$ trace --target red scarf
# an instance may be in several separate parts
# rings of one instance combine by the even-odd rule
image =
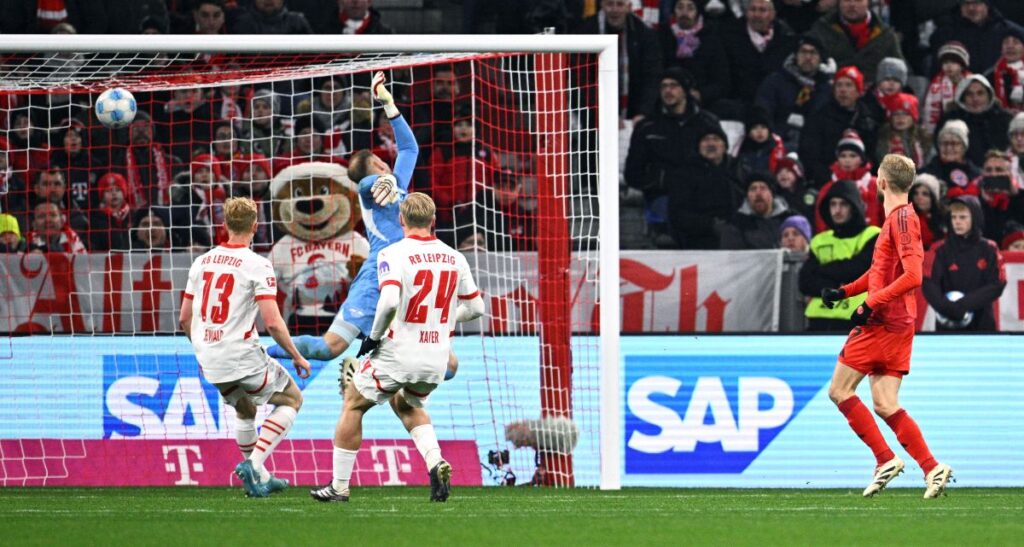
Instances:
[[[993,77],[992,81],[994,88],[995,95],[1004,107],[1009,109],[1015,112],[1020,111],[1019,105],[1011,105],[1010,99],[1010,95],[1013,89],[1022,85],[1020,74],[1015,68],[1011,67],[1004,57],[1001,57],[994,67]]]
[[[68,15],[64,0],[37,0],[37,22],[40,32],[48,33],[59,24],[67,21]]]
[[[924,152],[921,146],[920,140],[911,138],[909,134],[905,140],[900,133],[893,128],[890,133],[889,146],[888,152],[894,154],[898,154],[910,157],[918,168],[922,168],[924,161]],[[911,146],[908,147],[908,142]]]
[[[371,13],[368,11],[362,22],[351,34],[359,35],[365,33],[365,32],[371,21],[372,17]],[[344,10],[339,10],[338,15],[338,19],[342,27],[342,32],[346,33],[347,26],[350,19]]]
[[[148,193],[138,169],[134,155],[135,147],[130,145],[127,153],[126,164],[128,187],[128,193],[126,200],[131,208],[138,209],[151,205],[148,201]],[[170,201],[170,187],[172,181],[168,164],[161,145],[154,142],[146,146],[147,152],[152,160],[153,167],[156,171],[159,205],[167,205]]]
[[[869,10],[867,17],[861,22],[855,23],[844,21],[840,23],[848,35],[853,41],[856,49],[860,50],[864,48],[872,38],[871,27],[871,15]]]
[[[87,250],[77,233],[68,226],[66,224],[61,230],[61,232],[56,243],[57,248],[51,248],[50,241],[46,236],[33,232],[28,233],[26,239],[29,245],[39,247],[46,247],[47,252],[62,252],[72,254],[87,254]]]
[[[853,171],[843,171],[836,160],[830,168],[833,175],[831,181],[848,180],[855,181],[865,207],[865,216],[868,223],[877,226],[881,226],[884,219],[881,204],[878,202],[876,180],[871,174],[872,164],[868,162]],[[821,195],[824,196],[827,192],[827,188],[822,188]]]
[[[779,162],[785,158],[787,154],[783,140],[776,134],[772,133],[771,136],[774,142],[774,146],[769,156],[769,172],[775,173]]]
[[[206,189],[197,185],[193,186],[193,194],[199,198],[199,208],[194,218],[195,222],[207,225],[210,230],[210,238],[214,246],[228,240],[228,235],[224,226],[223,205],[227,195],[221,186],[210,184]]]

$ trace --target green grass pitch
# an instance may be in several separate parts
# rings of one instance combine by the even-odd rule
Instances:
[[[1003,545],[1024,543],[1024,489],[950,489],[948,497],[922,501],[923,488],[890,489],[873,499],[864,499],[854,490],[627,489],[616,491],[496,488],[456,488],[448,504],[428,503],[426,488],[356,488],[351,502],[324,504],[310,500],[306,488],[294,488],[268,499],[246,500],[239,489],[191,488],[90,489],[82,488],[0,488],[0,517],[5,545],[440,545],[705,545]]]

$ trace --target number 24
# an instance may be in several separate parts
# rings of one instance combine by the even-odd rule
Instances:
[[[428,307],[422,303],[429,295],[433,287],[434,276],[432,270],[419,270],[414,277],[414,286],[421,287],[410,300],[405,319],[405,323],[425,323],[427,319]],[[457,272],[453,270],[442,270],[439,277],[438,290],[434,303],[434,308],[442,310],[440,321],[446,324],[450,311],[450,305],[456,288],[457,278]]]

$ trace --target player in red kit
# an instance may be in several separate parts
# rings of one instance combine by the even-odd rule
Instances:
[[[931,453],[917,424],[898,403],[898,393],[904,376],[909,373],[916,314],[915,290],[922,284],[923,250],[919,220],[907,195],[916,175],[914,161],[901,155],[888,154],[879,165],[877,185],[884,198],[885,221],[875,246],[870,270],[856,280],[839,288],[823,290],[822,298],[828,308],[845,298],[867,292],[867,299],[850,318],[857,326],[852,330],[839,356],[829,390],[829,396],[846,418],[854,431],[874,453],[877,464],[873,479],[863,493],[865,497],[873,496],[904,470],[904,463],[889,447],[869,410],[856,395],[856,388],[865,376],[869,376],[875,413],[894,431],[899,442],[921,467],[925,474],[926,490],[923,498],[934,498],[943,493],[952,473],[950,466],[937,462]]]

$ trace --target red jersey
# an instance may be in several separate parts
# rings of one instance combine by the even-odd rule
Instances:
[[[919,218],[910,203],[895,208],[887,215],[875,245],[870,269],[857,280],[843,287],[848,297],[868,291],[867,305],[873,310],[867,325],[882,325],[892,332],[915,327],[916,305],[915,291],[921,285],[924,253]]]

